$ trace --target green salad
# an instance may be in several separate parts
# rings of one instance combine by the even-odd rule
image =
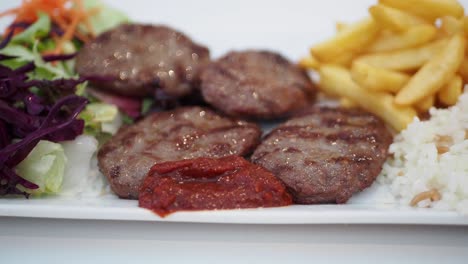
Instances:
[[[0,42],[0,195],[35,195],[61,192],[67,168],[75,164],[67,164],[68,158],[62,144],[67,144],[70,150],[70,142],[77,142],[77,150],[87,141],[95,151],[99,141],[104,140],[116,131],[121,122],[121,114],[115,105],[102,102],[88,92],[87,80],[78,76],[74,70],[74,55],[85,43],[100,33],[128,20],[125,14],[108,7],[99,1],[85,0],[32,0],[23,2],[20,7],[3,12],[2,15],[11,16],[14,20],[5,30]],[[88,151],[86,158],[88,163],[91,156]],[[69,177],[83,177],[82,174]],[[84,142],[82,137],[89,137]]]

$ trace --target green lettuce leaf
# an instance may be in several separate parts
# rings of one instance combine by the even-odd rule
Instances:
[[[33,190],[25,189],[25,191],[33,194],[52,193],[57,193],[60,191],[67,161],[62,145],[48,141],[41,140],[23,161],[17,165],[16,172],[22,177],[38,185],[40,188]]]
[[[99,12],[95,15],[90,18],[90,22],[96,34],[99,34],[112,28],[120,24],[125,23],[130,21],[128,17],[124,13],[120,11],[107,6],[101,1],[95,0],[86,0],[83,2],[86,9],[91,9],[96,7],[99,8]]]
[[[116,106],[104,103],[99,103],[95,102],[87,105],[84,111],[81,112],[79,117],[85,121],[85,133],[89,135],[98,136],[102,133],[113,134],[117,131],[118,127],[120,127],[121,123],[119,112]]]
[[[40,53],[38,50],[38,45],[39,41],[35,41],[32,51],[34,55],[34,61],[36,68],[33,73],[34,75],[29,77],[33,79],[49,79],[70,78],[74,76],[67,68],[65,62],[59,62],[54,65],[51,63],[44,62]]]
[[[17,57],[18,59],[22,61],[26,61],[26,62],[35,60],[36,55],[29,49],[23,46],[24,45],[14,44],[9,44],[4,48],[0,50],[0,54],[4,55]]]
[[[98,122],[112,122],[118,113],[118,111],[117,106],[104,103],[91,103],[86,106],[86,110],[84,111],[91,112],[93,116],[93,121]]]
[[[36,39],[47,36],[50,30],[51,24],[51,22],[49,16],[43,13],[38,13],[38,20],[24,31],[18,34],[11,39],[12,43],[34,44],[32,43],[34,43]]]
[[[32,61],[34,61],[36,68],[29,77],[32,79],[49,79],[47,80],[62,78],[68,78],[73,77],[72,72],[66,66],[66,62],[59,62],[54,65],[44,62],[40,54],[37,49],[38,41],[36,41],[31,50],[22,45],[18,44],[10,44],[6,47],[0,51],[2,55],[14,56],[16,58],[13,59],[2,61],[1,64],[14,69],[24,65]]]

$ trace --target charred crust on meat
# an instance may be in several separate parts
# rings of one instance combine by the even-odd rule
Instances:
[[[109,174],[111,178],[116,178],[120,176],[120,170],[121,166],[114,166],[110,168]]]

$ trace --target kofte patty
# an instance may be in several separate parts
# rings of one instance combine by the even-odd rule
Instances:
[[[371,114],[356,110],[350,110],[334,108],[319,108],[315,107],[282,124],[269,133],[252,155],[252,161],[271,171],[285,183],[293,196],[296,203],[304,204],[327,203],[344,203],[355,193],[363,190],[372,184],[380,172],[387,156],[387,150],[392,141],[392,136],[381,120]]]
[[[204,68],[201,74],[201,91],[206,102],[215,108],[231,116],[259,119],[271,119],[285,117],[306,105],[314,93],[315,89],[306,73],[279,54],[267,51],[256,51],[251,50],[240,52],[231,52]]]
[[[198,84],[199,67],[209,61],[209,52],[206,47],[196,44],[184,34],[168,27],[159,25],[123,24],[115,28],[103,33],[85,45],[79,52],[76,58],[76,70],[80,75],[91,79],[93,86],[121,95],[137,97],[152,96],[156,89],[162,89],[168,96],[180,97],[191,93]]]
[[[237,155],[241,156],[250,154],[259,142],[261,134],[261,130],[257,125],[243,121],[223,117],[206,108],[196,107],[183,107],[173,111],[159,112],[152,114],[135,124],[122,128],[107,142],[101,148],[98,153],[99,168],[107,178],[113,191],[120,197],[125,198],[137,199],[140,185],[143,179],[154,164],[160,162],[206,157],[218,158],[230,155]]]

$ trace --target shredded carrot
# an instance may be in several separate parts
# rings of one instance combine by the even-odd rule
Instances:
[[[10,15],[14,15],[15,17],[14,22],[22,22],[33,23],[38,19],[37,12],[42,12],[48,14],[53,22],[65,33],[57,39],[54,54],[60,54],[65,43],[76,38],[84,42],[88,41],[95,36],[95,31],[90,23],[89,18],[99,12],[98,8],[86,10],[81,0],[23,0],[20,6],[0,13],[0,17]],[[86,31],[80,30],[80,25],[82,25]]]
[[[62,51],[63,44],[67,41],[72,39],[79,21],[80,19],[79,13],[74,13],[74,16],[71,23],[70,24],[63,35],[56,44],[55,54],[56,53],[61,53]]]
[[[87,29],[92,35],[94,33],[91,31],[95,31],[92,28],[91,23],[90,25],[88,17],[83,14],[83,21],[82,21]],[[81,11],[85,11],[84,6],[81,0],[75,0],[79,10]]]
[[[85,43],[90,41],[91,37],[90,37],[86,34],[85,34],[80,31],[76,31],[75,34],[76,38]]]
[[[67,26],[67,24],[68,22],[61,16],[57,14],[54,14],[51,16],[55,23],[63,30],[65,30]]]
[[[7,10],[3,12],[0,13],[0,17],[1,17],[12,14],[17,14],[15,13],[19,11],[19,8],[15,8],[13,9]]]
[[[92,26],[90,20],[89,22],[89,17],[85,17],[83,20],[83,22],[87,30],[92,37],[95,37],[96,35],[94,28]]]

